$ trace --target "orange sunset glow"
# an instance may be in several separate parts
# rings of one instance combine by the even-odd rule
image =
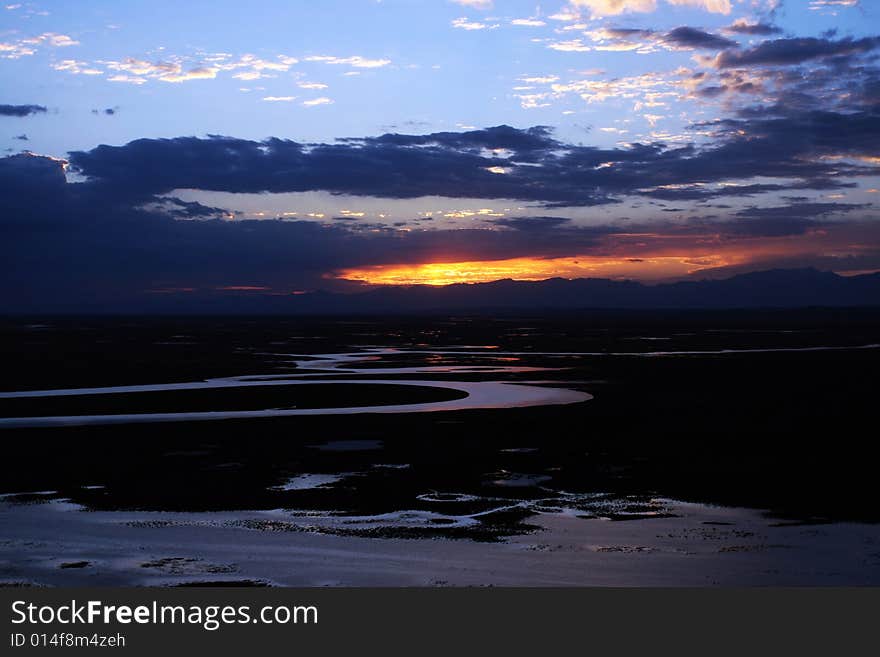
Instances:
[[[566,278],[638,278],[644,280],[659,280],[684,276],[703,269],[739,264],[743,259],[730,255],[709,254],[697,256],[665,256],[642,258],[631,258],[592,256],[553,258],[533,258],[525,257],[502,260],[380,265],[342,270],[335,278],[358,281],[378,285],[445,285],[457,283],[480,283],[506,279],[534,281],[557,277]]]

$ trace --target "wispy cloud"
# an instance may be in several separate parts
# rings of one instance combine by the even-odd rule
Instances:
[[[36,37],[32,37],[23,39],[22,43],[33,45],[47,44],[53,47],[64,47],[80,45],[80,42],[75,40],[68,35],[49,32],[46,32]]]
[[[469,31],[473,31],[498,28],[500,25],[496,23],[492,23],[477,21],[472,21],[465,17],[455,18],[451,23],[452,27]]]
[[[313,99],[307,100],[302,102],[302,105],[308,107],[324,105],[332,104],[334,102],[331,98],[327,97],[321,97]]]
[[[359,56],[341,57],[322,55],[305,57],[304,61],[313,62],[320,62],[333,65],[346,65],[358,68],[379,68],[387,66],[392,63],[390,59],[378,58],[380,59],[372,59]]]
[[[493,4],[493,0],[450,0],[459,5],[483,10],[492,8]]]
[[[814,11],[833,10],[840,8],[852,8],[860,5],[860,0],[810,0],[809,9]]]
[[[516,26],[535,27],[541,27],[546,25],[546,22],[536,18],[527,18],[523,19],[513,19],[510,24]]]

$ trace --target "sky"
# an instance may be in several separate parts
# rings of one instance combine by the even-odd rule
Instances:
[[[557,0],[539,3],[514,0],[356,0],[313,2],[138,1],[4,2],[0,14],[0,214],[6,306],[12,308],[204,293],[297,294],[313,290],[352,291],[376,285],[590,277],[660,281],[722,277],[770,268],[813,267],[849,275],[880,270],[880,66],[880,3],[864,0]]]

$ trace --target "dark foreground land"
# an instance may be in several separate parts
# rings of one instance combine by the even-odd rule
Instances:
[[[379,552],[384,539],[465,539],[478,542],[516,540],[539,527],[553,535],[554,516],[585,525],[598,519],[650,525],[681,514],[681,502],[765,510],[770,524],[802,527],[845,521],[877,523],[877,375],[880,352],[880,311],[808,310],[693,313],[609,313],[556,316],[309,319],[261,318],[74,318],[6,319],[0,326],[0,391],[197,381],[208,378],[293,372],[291,355],[354,352],[367,346],[400,348],[401,352],[362,364],[377,373],[346,378],[516,381],[589,392],[593,400],[569,405],[428,413],[374,414],[1,430],[0,488],[10,512],[0,516],[11,539],[2,546],[6,581],[41,581],[20,558],[28,537],[20,510],[63,500],[79,509],[125,513],[125,523],[145,521],[132,512],[191,513],[205,523],[213,516],[266,532],[291,531],[371,540]],[[305,387],[301,390],[200,391],[179,397],[164,392],[128,409],[124,395],[107,396],[99,412],[265,407],[304,404],[314,408],[341,405],[339,397],[352,397],[345,405],[412,403],[445,397],[440,390]],[[76,403],[2,399],[0,416],[77,413]],[[381,373],[383,367],[449,366],[449,371],[415,377]],[[550,370],[478,374],[455,370],[466,365],[559,368]],[[880,552],[880,535],[871,523],[857,540],[879,541],[867,553]],[[864,583],[878,580],[876,560],[864,566]],[[728,521],[700,519],[701,529],[724,529]],[[271,511],[275,516],[230,518],[221,514]],[[80,563],[59,546],[56,563]],[[397,582],[392,576],[367,583]]]

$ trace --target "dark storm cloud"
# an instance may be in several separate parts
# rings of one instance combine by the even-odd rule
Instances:
[[[763,23],[749,23],[740,21],[724,28],[724,31],[737,34],[756,35],[762,36],[767,35],[777,34],[782,32],[781,28],[771,24]]]
[[[377,137],[340,139],[341,143],[363,144],[376,146],[381,145],[404,146],[425,146],[479,152],[483,149],[502,149],[516,152],[520,156],[526,156],[531,153],[542,153],[563,145],[552,137],[552,129],[546,126],[536,126],[525,129],[518,129],[504,125],[462,132],[439,132],[426,135],[410,135],[394,133],[386,134]]]
[[[521,130],[505,126],[460,133],[441,132],[428,135],[386,135],[319,145],[272,139],[260,142],[223,137],[138,140],[122,146],[103,146],[69,155],[79,182],[66,182],[64,161],[27,153],[0,159],[0,265],[8,307],[30,307],[31,299],[53,299],[59,303],[99,303],[156,288],[258,284],[277,289],[325,287],[327,272],[371,264],[566,256],[591,253],[614,234],[673,231],[657,220],[623,221],[585,228],[565,219],[539,215],[504,218],[485,228],[404,231],[357,221],[228,221],[228,210],[165,196],[177,188],[238,192],[280,192],[313,190],[394,198],[426,196],[523,199],[551,206],[622,203],[627,196],[705,201],[720,196],[746,196],[791,189],[825,189],[853,185],[851,176],[879,172],[876,166],[837,159],[877,153],[880,146],[880,115],[869,108],[847,113],[777,109],[775,114],[746,115],[699,126],[714,131],[715,139],[708,146],[645,144],[616,148],[577,146],[558,141],[546,127]],[[832,212],[846,212],[850,206],[804,202],[780,208],[750,208],[710,226],[730,239],[802,234]],[[774,182],[752,182],[757,177],[781,179]]]
[[[536,216],[532,217],[515,217],[500,219],[493,223],[523,231],[541,231],[552,230],[571,222],[571,218],[547,216]]]
[[[741,50],[727,50],[719,54],[713,64],[718,68],[726,68],[773,65],[796,65],[812,60],[850,57],[868,53],[880,47],[880,37],[868,37],[857,39],[849,37],[838,40],[826,38],[804,37],[800,38],[786,38],[766,41],[752,48]]]
[[[698,185],[679,187],[650,189],[642,193],[646,196],[657,199],[673,201],[682,201],[691,200],[698,201],[718,197],[722,192],[724,196],[737,197],[747,197],[768,192],[792,189],[788,186],[776,184],[752,184],[750,185],[726,186],[721,192],[716,188],[706,188]]]
[[[737,220],[726,222],[723,231],[729,236],[768,237],[779,237],[800,235],[823,226],[822,218],[835,214],[843,214],[872,207],[868,204],[835,203],[798,201],[782,206],[761,207],[755,206],[746,208],[736,213]]]
[[[821,202],[802,202],[798,201],[785,206],[759,207],[753,206],[737,212],[737,216],[749,218],[805,218],[826,216],[830,214],[851,212],[855,210],[872,207],[868,204],[835,203]]]
[[[737,46],[737,42],[718,35],[713,34],[700,29],[686,26],[681,26],[664,33],[649,29],[607,28],[600,30],[602,39],[616,43],[625,44],[660,44],[672,49],[709,49],[720,50]]]
[[[24,141],[28,141],[29,139],[27,135],[28,134],[19,134],[21,135],[14,136],[13,139],[18,140]]]
[[[0,104],[0,116],[15,117],[24,117],[40,113],[47,113],[47,108],[43,106],[34,104],[18,105]]]
[[[713,98],[722,94],[726,92],[728,89],[726,85],[714,85],[700,88],[696,91],[697,95],[707,98]]]
[[[0,224],[5,238],[0,249],[6,297],[29,297],[38,292],[51,296],[121,294],[121,290],[138,291],[187,280],[190,285],[215,285],[256,278],[267,286],[323,286],[325,273],[340,268],[385,262],[419,262],[449,259],[495,259],[528,254],[558,255],[591,248],[608,229],[568,229],[563,241],[550,231],[466,229],[401,232],[386,226],[349,226],[347,222],[321,224],[310,221],[225,221],[214,218],[221,209],[171,198],[156,199],[137,207],[120,203],[120,198],[88,183],[66,184],[61,161],[33,155],[18,155],[0,160]]]
[[[65,196],[67,188],[66,179],[62,162],[57,159],[26,153],[0,158],[0,202],[5,206],[16,204],[16,200],[19,196],[23,202],[31,200],[29,196],[41,197],[49,202],[59,201]]]
[[[222,208],[207,206],[195,201],[186,201],[173,197],[163,197],[154,204],[155,209],[170,216],[182,219],[228,218],[234,215],[227,210]]]
[[[608,202],[603,192],[560,188],[545,183],[523,169],[511,175],[492,173],[489,168],[510,166],[507,160],[490,152],[495,148],[513,152],[516,162],[552,161],[550,152],[561,146],[542,129],[517,130],[502,126],[481,131],[414,136],[393,134],[358,140],[350,139],[334,144],[303,144],[278,138],[259,142],[223,137],[138,140],[121,147],[101,146],[90,151],[70,153],[71,165],[94,181],[136,198],[167,192],[178,187],[235,192],[288,192],[322,190],[337,193],[403,198],[433,195],[457,197],[546,199],[587,205]]]
[[[811,112],[787,112],[785,116],[745,116],[696,126],[719,134],[714,145],[669,147],[659,142],[612,148],[569,145],[556,140],[546,128],[516,129],[505,125],[471,132],[421,135],[390,134],[329,144],[304,144],[280,138],[257,142],[227,137],[156,139],[141,139],[122,146],[105,146],[69,154],[72,167],[88,179],[86,187],[130,204],[147,202],[157,195],[184,188],[231,192],[296,192],[322,190],[333,193],[404,199],[432,195],[459,198],[512,199],[542,202],[548,207],[601,205],[620,201],[621,195],[644,194],[661,198],[681,198],[685,195],[655,189],[744,180],[760,176],[797,180],[764,187],[720,187],[697,190],[692,197],[734,196],[783,189],[827,189],[849,184],[847,176],[877,174],[878,167],[829,161],[823,156],[854,156],[875,154],[880,146],[880,116],[873,112]]]
[[[880,148],[880,113],[873,111],[852,112],[847,114],[817,110],[804,111],[775,108],[775,115],[722,120],[713,124],[730,135],[730,140],[718,150],[718,154],[725,152],[740,159],[748,157],[744,151],[751,143],[755,148],[751,159],[773,158],[773,149],[779,149],[789,163],[780,162],[781,168],[796,169],[803,164],[809,169],[813,168],[810,164],[822,164],[817,160],[794,162],[790,158],[841,156],[873,156]],[[868,167],[866,172],[877,175],[877,167]],[[735,139],[740,132],[746,133],[748,139]],[[858,167],[852,167],[850,173],[858,173]],[[777,165],[771,165],[763,168],[770,169]]]
[[[733,47],[737,45],[735,41],[694,28],[683,26],[674,29],[668,32],[663,38],[665,42],[673,44],[680,47],[702,49],[723,49]]]
[[[99,115],[104,114],[102,115],[113,116],[118,112],[119,108],[117,106],[112,108],[98,109],[92,109],[91,112],[92,114]]]

